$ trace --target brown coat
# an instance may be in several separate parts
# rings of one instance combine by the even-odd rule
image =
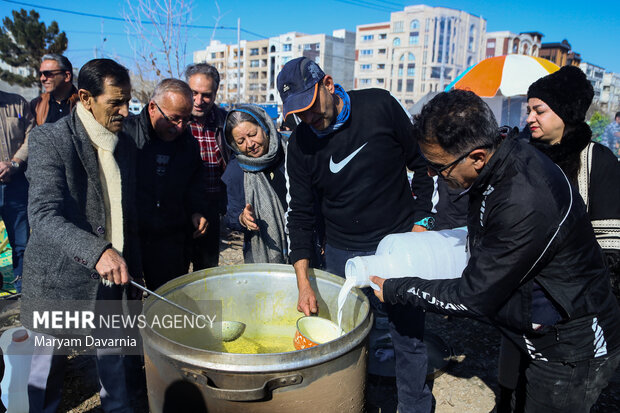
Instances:
[[[35,116],[36,124],[40,125],[44,124],[47,118],[49,110],[50,93],[45,92],[38,97],[34,99],[30,102],[30,106],[33,116]],[[77,88],[73,87],[71,96],[69,97],[70,109],[74,109],[73,108],[79,99],[77,92]]]

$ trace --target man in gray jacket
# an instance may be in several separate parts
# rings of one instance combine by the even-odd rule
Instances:
[[[127,299],[133,293],[127,286],[131,276],[141,277],[141,269],[138,240],[136,236],[135,185],[135,147],[132,140],[120,133],[123,119],[128,115],[128,103],[131,97],[131,87],[127,69],[110,59],[94,59],[83,65],[78,77],[79,101],[71,114],[52,124],[46,124],[34,129],[30,138],[28,178],[30,183],[29,218],[33,232],[25,253],[22,311],[21,315],[24,326],[36,331],[37,322],[35,312],[49,310],[41,303],[52,302],[93,312]],[[55,412],[60,402],[66,356],[57,349],[35,345],[28,387],[31,412]],[[101,403],[106,412],[132,412],[130,390],[127,384],[136,382],[129,367],[137,364],[138,356],[123,356],[119,350],[97,348],[97,368],[101,385]],[[76,327],[69,334],[90,334]]]

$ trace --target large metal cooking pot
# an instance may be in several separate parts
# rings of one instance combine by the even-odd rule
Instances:
[[[145,358],[149,404],[152,413],[180,411],[237,412],[359,412],[363,410],[367,355],[367,337],[373,324],[367,298],[358,290],[353,290],[348,297],[343,313],[343,328],[346,334],[337,340],[304,350],[270,354],[234,354],[202,349],[183,342],[185,338],[172,336],[148,327],[142,330]],[[296,309],[298,296],[295,273],[292,266],[273,264],[253,264],[213,268],[188,274],[173,280],[158,289],[158,293],[169,298],[184,294],[199,300],[222,300],[222,319],[237,320],[247,324],[246,334],[251,335],[263,324],[275,318],[295,319],[301,316]],[[311,270],[311,280],[319,302],[320,316],[335,320],[337,313],[337,297],[345,279],[319,270]],[[165,304],[150,297],[145,303],[143,312],[147,318],[157,312],[170,310]],[[291,344],[294,336],[295,324],[282,326],[282,334],[290,334]]]

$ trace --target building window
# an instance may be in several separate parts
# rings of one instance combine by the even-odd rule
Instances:
[[[494,39],[487,41],[487,48],[495,48],[496,44]]]
[[[312,50],[312,45],[310,44],[304,44],[304,51],[305,49],[307,51]]]
[[[474,50],[474,46],[476,31],[475,26],[473,24],[470,26],[469,35],[468,51],[472,51]]]
[[[426,65],[427,63],[427,51],[424,51],[423,56],[423,65]]]
[[[428,34],[425,34],[424,39],[424,47],[427,48],[428,46],[429,41],[429,37]]]
[[[406,92],[413,92],[414,88],[414,80],[412,79],[408,79],[406,83]]]
[[[402,92],[402,79],[398,79],[397,84],[397,92]]]
[[[400,39],[399,37],[395,37],[393,40],[393,46],[400,46]]]
[[[364,56],[372,56],[373,54],[373,49],[363,49],[362,51],[361,49],[361,54]]]
[[[211,59],[216,59],[216,53],[211,53]]]
[[[382,70],[385,69],[385,64],[377,64],[377,68],[378,70]]]
[[[407,76],[410,77],[414,77],[415,75],[415,63],[409,63],[407,66]]]
[[[360,84],[364,86],[368,86],[371,85],[371,79],[366,78],[362,78],[361,80],[360,78]]]
[[[286,52],[291,51],[292,49],[292,44],[288,43],[289,44],[284,44],[283,47],[283,51]]]
[[[469,56],[467,60],[467,67],[469,67],[473,65],[473,57],[471,56]]]
[[[396,21],[398,22],[394,22],[393,28],[393,32],[396,33],[404,32],[403,31],[403,21]]]
[[[439,67],[432,67],[431,70],[431,79],[438,79],[440,78],[441,68]]]
[[[411,32],[409,36],[409,44],[411,45],[415,45],[419,44],[419,33],[417,32]]]
[[[374,35],[365,35],[362,37],[362,41],[366,42],[371,41],[374,39]]]
[[[259,54],[259,49],[257,48],[252,48],[250,51],[250,56],[254,56]]]
[[[260,61],[258,60],[253,60],[251,61],[250,62],[250,67],[259,67],[260,63]]]
[[[378,35],[378,39],[381,40],[385,40],[387,38],[387,34],[386,33],[382,33]]]
[[[415,19],[411,21],[410,25],[410,29],[418,29],[420,24],[419,21],[420,20]]]
[[[320,43],[316,43],[315,45],[315,49],[316,51],[320,50]]]
[[[424,93],[425,91],[425,85],[426,84],[422,83],[421,88],[421,92]]]
[[[408,55],[408,60],[411,61],[415,61],[415,55],[413,53],[409,52]]]
[[[360,70],[365,71],[371,70],[372,66],[371,64],[361,64],[360,66]]]
[[[377,84],[383,86],[385,82],[384,83],[384,78],[377,78]]]
[[[386,54],[386,49],[384,48],[382,49],[378,49],[378,54]]]
[[[399,64],[398,69],[398,77],[402,77],[403,75],[403,64]]]

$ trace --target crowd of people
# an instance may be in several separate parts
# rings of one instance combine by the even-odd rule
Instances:
[[[12,247],[16,290],[23,292],[21,323],[34,330],[32,313],[43,300],[85,300],[93,310],[108,300],[140,300],[143,294],[129,283],[131,279],[153,290],[188,271],[218,266],[221,219],[226,227],[244,232],[244,262],[292,264],[298,285],[297,311],[306,315],[318,313],[317,292],[311,287],[311,268],[320,268],[342,277],[347,259],[372,254],[387,234],[467,226],[469,262],[460,279],[430,281],[414,277],[388,280],[373,278],[381,291],[366,290],[376,322],[388,325],[392,353],[369,353],[393,364],[399,413],[432,411],[432,394],[426,380],[427,354],[424,339],[425,311],[475,318],[496,326],[502,332],[497,412],[588,412],[620,363],[620,309],[610,281],[620,276],[620,167],[616,154],[594,141],[584,116],[593,98],[592,87],[578,67],[565,67],[533,83],[528,90],[528,115],[524,131],[499,127],[489,107],[472,92],[455,90],[438,94],[413,118],[387,90],[374,89],[346,91],[311,59],[302,57],[286,62],[276,80],[285,119],[280,128],[259,105],[240,105],[227,112],[215,104],[220,78],[216,68],[206,63],[190,64],[183,79],[164,79],[156,85],[149,101],[138,116],[128,114],[132,86],[127,69],[111,59],[93,59],[81,67],[75,86],[72,66],[67,57],[52,54],[43,56],[39,77],[46,92],[29,103],[18,95],[0,92],[0,192],[0,211]],[[96,353],[102,408],[107,412],[130,412],[145,392],[141,357],[108,347]],[[42,345],[33,354],[28,389],[31,412],[56,412],[60,403],[66,356]],[[617,143],[620,111],[604,136]],[[369,380],[382,374],[369,370]]]

